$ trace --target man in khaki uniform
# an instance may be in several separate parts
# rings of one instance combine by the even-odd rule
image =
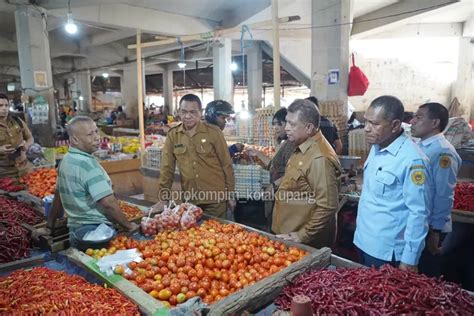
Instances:
[[[196,95],[186,94],[180,101],[179,113],[182,123],[175,127],[170,129],[167,135],[162,155],[159,184],[160,188],[160,203],[156,206],[159,210],[169,199],[186,200],[201,207],[205,212],[218,217],[225,217],[228,202],[233,205],[233,201],[229,201],[228,193],[233,192],[234,188],[234,179],[232,163],[223,134],[218,126],[201,121],[202,108],[200,99]],[[182,191],[178,196],[170,195],[176,163],[180,171]]]
[[[319,127],[320,119],[319,111],[313,103],[307,100],[296,99],[289,107],[286,122],[286,130],[289,140],[295,143],[297,147],[288,162],[282,181],[276,194],[272,230],[281,238],[304,243],[317,248],[325,247],[331,247],[335,239],[336,229],[336,214],[338,206],[338,186],[342,168],[334,150],[322,134]]]
[[[9,115],[9,101],[6,95],[0,93],[0,178],[9,176],[12,177],[19,177],[19,167],[23,167],[27,164],[26,152],[33,143],[33,137],[25,122],[18,118],[14,118]]]

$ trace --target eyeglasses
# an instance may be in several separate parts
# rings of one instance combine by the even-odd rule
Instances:
[[[188,114],[192,116],[199,116],[200,114],[200,112],[195,110],[188,111],[186,110],[179,110],[179,112],[180,116],[184,117],[185,116]]]

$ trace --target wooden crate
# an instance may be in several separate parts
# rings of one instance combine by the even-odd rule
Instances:
[[[155,316],[162,315],[168,315],[168,309],[162,304],[133,283],[118,275],[107,276],[99,270],[96,264],[95,265],[96,260],[74,248],[71,248],[61,253],[64,255],[70,260],[102,280],[110,286],[114,288],[127,298],[133,301],[144,315],[151,315]]]
[[[318,250],[302,244],[277,238],[276,236],[241,224],[210,216],[204,215],[202,220],[213,219],[222,223],[238,225],[249,231],[258,233],[272,240],[276,240],[290,247],[296,247],[304,250],[309,253],[306,257],[273,275],[257,282],[253,285],[236,292],[224,299],[210,306],[208,312],[214,315],[222,315],[246,310],[253,306],[252,303],[256,295],[266,297],[274,290],[265,286],[268,284],[275,286],[281,283],[282,288],[286,284],[284,280],[292,279],[297,275],[304,271],[309,267],[316,267],[324,265],[330,261],[331,252],[329,248],[325,248]],[[123,290],[117,289],[123,294],[140,306],[148,304],[146,311],[141,311],[148,315],[169,311],[145,292],[131,282],[120,276],[114,275],[115,278],[119,278]],[[71,247],[67,252],[70,259],[84,267],[106,281],[108,277],[97,269],[94,259]],[[143,302],[150,302],[150,299],[155,302],[154,306]]]
[[[44,263],[44,255],[37,255],[39,256],[35,256],[15,261],[7,263],[0,265],[0,275],[1,275],[20,269],[25,269],[33,267],[41,264]]]
[[[23,191],[14,192],[10,192],[9,194],[10,196],[15,198],[30,205],[33,205],[37,207],[43,207],[43,200],[40,198],[31,194],[31,193],[25,190],[21,190]]]
[[[113,186],[114,193],[131,195],[140,194],[143,192],[143,177],[140,172],[141,160],[139,159],[128,159],[130,160],[106,161],[101,161],[100,163],[111,179]]]
[[[311,269],[322,269],[330,266],[334,266],[340,268],[358,268],[363,266],[357,263],[331,254],[330,248],[322,248],[314,252],[310,255],[281,271],[237,292],[210,306],[208,315],[244,314],[244,312],[257,310],[266,306],[274,301],[286,285],[299,275]],[[287,273],[282,273],[288,269]]]
[[[48,250],[54,253],[69,248],[69,230],[67,227],[67,219],[61,219],[56,222],[55,230],[52,236],[47,236],[43,235],[39,237],[39,241],[35,245],[44,250]],[[33,234],[36,231],[41,228],[45,228],[47,223],[45,222],[33,226],[23,223],[22,225],[27,229]]]
[[[452,211],[452,218],[453,222],[458,222],[463,223],[474,224],[474,212],[470,211],[466,211],[454,209]]]
[[[67,265],[77,266],[87,271],[88,276],[93,276],[101,281],[108,286],[114,288],[124,296],[130,299],[138,306],[142,314],[147,315],[160,316],[169,315],[163,305],[143,291],[121,277],[117,275],[113,275],[109,277],[105,276],[96,269],[92,263],[93,259],[75,248],[71,248],[58,253],[61,255],[66,256],[69,261]],[[0,265],[0,275],[21,269],[26,269],[45,265],[46,261],[51,260],[55,260],[55,258],[51,258],[45,259],[45,256],[41,255],[17,261],[2,265]],[[130,284],[133,285],[134,288],[130,288]],[[51,269],[56,270],[56,268]]]

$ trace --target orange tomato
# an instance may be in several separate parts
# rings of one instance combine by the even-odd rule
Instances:
[[[158,298],[161,300],[167,300],[171,297],[172,293],[170,290],[171,289],[166,288],[166,289],[161,290],[158,295]]]

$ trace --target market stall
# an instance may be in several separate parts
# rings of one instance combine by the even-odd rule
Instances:
[[[62,313],[73,314],[96,313],[100,314],[109,313],[116,313],[130,315],[139,315],[147,311],[143,306],[139,309],[137,305],[114,288],[108,287],[106,283],[89,272],[81,268],[62,255],[54,259],[46,260],[42,258],[37,258],[33,261],[23,262],[17,262],[15,266],[4,268],[0,267],[0,307],[3,314],[10,314],[41,313],[45,314]]]

